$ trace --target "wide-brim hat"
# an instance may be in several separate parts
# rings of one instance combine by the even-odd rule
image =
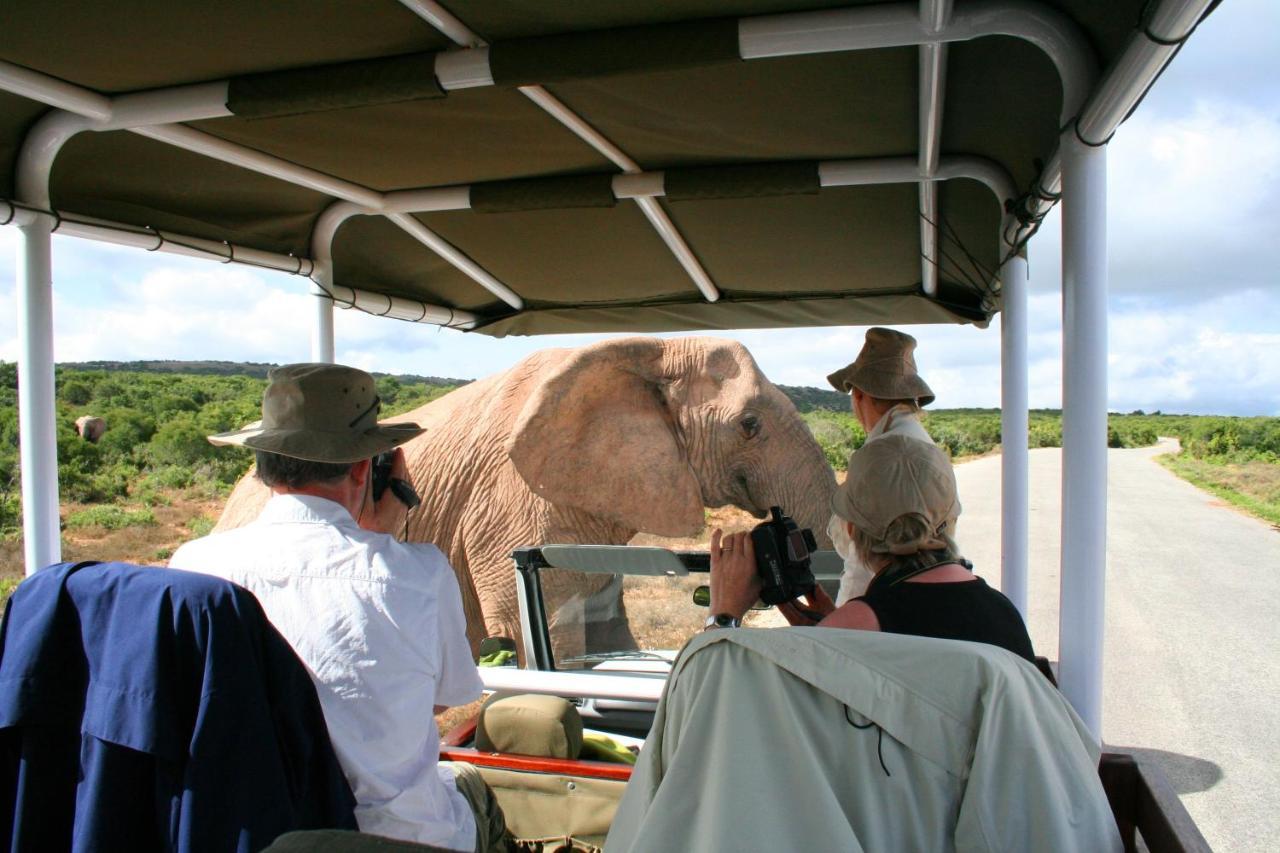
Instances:
[[[354,368],[330,364],[294,364],[272,369],[262,403],[263,419],[238,430],[208,436],[208,440],[215,445],[238,445],[303,460],[332,463],[352,463],[373,457],[408,441],[425,431],[414,423],[378,424],[377,419],[381,404],[372,375]]]
[[[914,399],[922,407],[936,399],[934,393],[919,375],[913,353],[918,343],[914,337],[888,328],[874,327],[867,331],[863,348],[854,362],[828,376],[828,381],[838,392],[847,393],[856,388],[873,397],[884,400],[901,400]]]
[[[888,434],[867,442],[850,457],[846,481],[833,493],[831,504],[833,513],[851,522],[874,540],[883,541],[888,527],[901,516],[913,514],[925,519],[930,540],[937,540],[951,519],[958,517],[961,510],[953,468],[947,455],[932,443],[900,434]],[[941,547],[934,541],[921,541],[920,547]]]

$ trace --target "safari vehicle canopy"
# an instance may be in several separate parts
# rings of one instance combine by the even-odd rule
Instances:
[[[21,447],[27,567],[30,572],[59,558],[53,395],[50,233],[57,232],[293,272],[315,282],[315,360],[333,360],[333,306],[494,335],[887,323],[984,323],[1003,310],[1004,591],[1025,610],[1027,534],[1025,241],[1060,194],[1064,204],[1064,466],[1061,676],[1063,688],[1090,727],[1099,732],[1106,489],[1105,143],[1212,3],[1208,0],[936,0],[874,4],[845,0],[723,0],[525,3],[421,0],[111,3],[7,0],[0,29],[0,220],[23,230],[19,284]]]

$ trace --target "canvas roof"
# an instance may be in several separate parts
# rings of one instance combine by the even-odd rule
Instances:
[[[424,69],[434,52],[456,49],[449,39],[396,0],[255,0],[128,2],[5,0],[0,36],[0,60],[109,95],[230,78],[235,115],[189,122],[196,130],[379,192],[471,184],[471,208],[412,215],[521,297],[525,308],[516,310],[382,216],[354,216],[339,229],[333,244],[334,283],[476,314],[479,331],[494,335],[883,323],[986,322],[1000,306],[997,267],[1012,247],[1002,223],[1005,201],[974,179],[953,179],[938,184],[939,289],[923,293],[918,184],[818,187],[818,162],[919,156],[919,63],[915,45],[742,61],[726,44],[738,18],[866,4],[817,0],[661,0],[529,2],[454,0],[443,5],[489,45],[495,86],[443,91]],[[63,218],[92,217],[305,258],[313,256],[312,231],[334,197],[123,130],[79,133],[59,153],[51,174],[51,203]],[[1064,94],[1054,64],[1038,47],[1008,36],[987,36],[948,45],[940,153],[984,158],[1003,169],[1018,194],[1029,191],[1057,147]],[[665,171],[667,196],[657,200],[722,296],[710,303],[632,200],[613,198],[607,183],[620,169],[518,90],[538,83],[648,172]],[[1115,59],[1141,20],[1143,0],[1041,0],[1074,21],[1099,71]],[[0,199],[16,199],[15,166],[24,137],[49,106],[0,90]],[[291,69],[314,69],[296,78],[262,75]]]

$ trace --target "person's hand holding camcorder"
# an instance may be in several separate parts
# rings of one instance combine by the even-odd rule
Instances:
[[[756,556],[750,532],[725,534],[718,528],[713,531],[710,542],[711,586],[710,612],[714,615],[726,614],[738,620],[759,598],[762,585],[756,567]]]
[[[392,489],[388,488],[378,497],[374,498],[370,485],[369,495],[358,520],[361,527],[374,532],[387,533],[394,536],[399,535],[405,527],[408,512],[410,508]],[[390,477],[411,483],[404,452],[398,446],[391,454],[391,466]],[[372,466],[369,475],[372,481]]]

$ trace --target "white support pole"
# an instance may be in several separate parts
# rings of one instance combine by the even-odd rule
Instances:
[[[311,344],[311,361],[318,363],[335,363],[334,304],[331,294],[333,290],[333,279],[331,262],[317,263],[313,275],[321,289],[313,291],[314,317]]]
[[[1027,258],[1020,254],[1016,254],[1005,263],[1002,271],[1001,348],[1002,383],[1001,396],[1001,467],[1002,471],[1001,590],[1026,620],[1028,599],[1029,481],[1028,421],[1029,417],[1028,374]]]
[[[1070,128],[1062,136],[1063,372],[1062,530],[1059,668],[1061,689],[1094,734],[1101,737],[1102,663],[1105,607],[1107,492],[1107,321],[1106,148],[1083,145]]]
[[[925,43],[918,48],[919,83],[918,113],[919,117],[919,168],[921,179],[919,192],[922,291],[929,296],[936,296],[938,284],[938,188],[933,178],[939,165],[945,88],[947,47],[946,43]],[[951,0],[921,0],[919,14],[921,26],[929,34],[944,30],[951,15]]]
[[[27,576],[61,559],[54,379],[51,217],[38,214],[20,227],[21,243],[18,259],[18,288],[17,303],[20,345],[18,376],[19,435],[25,566]]]

